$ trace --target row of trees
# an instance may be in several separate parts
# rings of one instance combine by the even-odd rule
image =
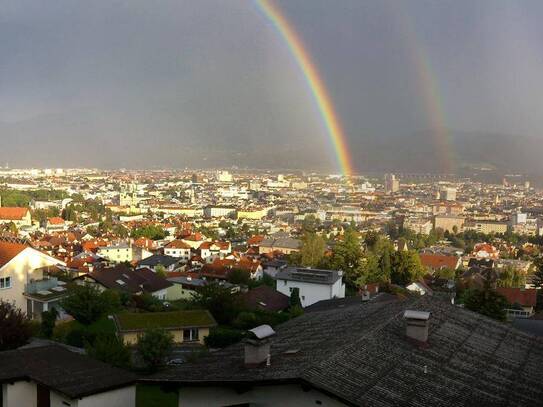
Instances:
[[[331,252],[326,253],[326,242],[322,237],[314,233],[307,232],[302,239],[302,247],[300,252],[291,256],[291,262],[306,267],[315,267],[338,270],[342,270],[345,274],[345,281],[348,289],[353,290],[363,284],[370,283],[389,283],[405,285],[422,277],[424,270],[416,251],[396,251],[390,241],[380,234],[368,231],[363,241],[354,229],[349,228],[345,232],[342,239],[333,245]],[[362,242],[367,250],[362,250]]]

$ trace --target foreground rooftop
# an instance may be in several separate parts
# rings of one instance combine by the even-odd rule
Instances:
[[[232,386],[283,383],[301,383],[320,390],[350,405],[392,406],[401,405],[419,406],[486,405],[518,406],[539,405],[543,399],[543,342],[535,337],[521,332],[510,326],[458,307],[434,297],[423,296],[404,299],[382,294],[366,303],[346,299],[323,301],[301,316],[279,326],[276,335],[271,339],[270,366],[261,365],[251,368],[245,366],[243,344],[239,343],[204,357],[198,361],[173,368],[145,380],[175,383],[182,386],[205,385]],[[428,342],[422,345],[406,337],[406,321],[403,317],[405,310],[430,312]]]

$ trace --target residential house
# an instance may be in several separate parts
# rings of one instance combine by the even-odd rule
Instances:
[[[461,260],[460,256],[428,253],[422,253],[419,255],[422,265],[433,273],[439,270],[445,269],[456,270],[461,266]]]
[[[174,257],[166,255],[155,254],[139,261],[137,267],[140,268],[140,267],[149,268],[156,272],[158,268],[163,267],[166,272],[174,271],[179,264],[180,260],[179,258]]]
[[[341,298],[345,297],[345,285],[342,280],[343,272],[334,270],[325,270],[305,268],[297,268],[292,267],[279,271],[276,275],[276,290],[290,297],[294,288],[298,288],[300,300],[303,307],[309,306],[319,301],[335,298]]]
[[[136,344],[139,337],[148,329],[157,328],[167,330],[173,335],[174,343],[178,344],[185,343],[195,343],[204,344],[204,340],[209,334],[209,329],[218,325],[208,310],[186,310],[184,311],[174,311],[147,313],[122,313],[114,315],[114,319],[119,337],[127,344],[132,345]]]
[[[75,281],[81,284],[93,284],[97,286],[102,290],[109,289],[125,292],[129,294],[138,295],[145,293],[150,294],[161,300],[165,300],[168,288],[173,284],[157,274],[148,268],[139,268],[135,270],[123,265],[118,265],[113,267],[97,269],[87,274],[78,277]]]
[[[118,407],[135,406],[137,375],[114,367],[107,364],[67,349],[58,345],[48,345],[0,352],[0,405],[4,407],[90,407],[99,406]]]
[[[181,240],[174,240],[167,244],[164,248],[164,255],[172,257],[177,258],[185,262],[189,262],[191,255],[191,246]]]
[[[195,278],[189,275],[181,276],[171,277],[167,279],[173,285],[167,289],[166,298],[167,301],[175,301],[180,299],[191,300],[198,291],[198,289],[206,285],[206,280],[198,278]]]
[[[116,245],[102,247],[98,247],[97,254],[110,261],[114,263],[131,262],[133,261],[133,251],[131,246],[127,244],[120,244]]]
[[[530,318],[534,313],[537,302],[537,289],[514,288],[508,287],[497,287],[496,290],[499,294],[503,295],[507,300],[511,307],[507,309],[507,313],[508,319],[521,318]]]
[[[16,240],[0,240],[0,300],[12,303],[18,308],[32,316],[40,317],[42,311],[48,310],[48,305],[53,301],[45,298],[38,298],[41,290],[45,294],[45,286],[42,290],[41,284],[47,284],[47,294],[51,294],[48,289],[60,286],[53,280],[42,282],[48,279],[46,272],[48,266],[65,265],[65,263],[33,248],[29,245]],[[59,288],[52,291],[61,295],[63,290]]]
[[[290,303],[290,297],[266,285],[261,285],[242,294],[243,300],[247,308],[255,310],[263,310],[273,312],[283,311],[289,307]]]
[[[214,241],[216,242],[204,242],[199,246],[200,254],[201,258],[205,260],[207,263],[211,263],[217,259],[224,259],[227,255],[231,253],[231,246],[230,242]]]
[[[270,237],[272,238],[267,238],[261,241],[259,247],[259,254],[264,254],[274,252],[279,252],[285,254],[289,254],[294,253],[299,251],[301,247],[301,241],[290,237],[282,237],[276,238]]]
[[[50,217],[52,218],[48,218],[45,227],[48,232],[61,231],[67,230],[67,226],[66,222],[63,218],[59,217]]]
[[[182,241],[188,245],[193,249],[198,249],[203,242],[212,240],[202,234],[197,232],[181,238]]]
[[[14,223],[18,228],[22,226],[31,226],[32,222],[30,210],[28,208],[16,207],[0,207],[0,224],[10,223]]]

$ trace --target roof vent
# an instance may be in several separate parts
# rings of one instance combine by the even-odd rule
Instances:
[[[406,333],[407,337],[421,343],[427,343],[429,326],[430,312],[410,310],[406,310],[404,313],[404,318],[407,322]]]
[[[275,331],[268,325],[262,325],[248,331],[250,337],[246,339],[244,345],[244,362],[246,367],[257,367],[266,361],[266,366],[270,366],[270,343],[269,338],[275,334]]]

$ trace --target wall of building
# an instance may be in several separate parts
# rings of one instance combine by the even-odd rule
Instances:
[[[180,284],[173,283],[173,286],[166,288],[166,301],[173,301],[181,299],[192,299],[195,292],[197,291],[185,288]]]
[[[14,304],[25,312],[27,312],[27,303],[26,299],[23,295],[26,284],[32,279],[38,280],[43,278],[43,272],[40,270],[36,271],[35,269],[52,265],[58,263],[52,258],[42,254],[34,249],[27,248],[0,269],[0,278],[11,277],[11,288],[0,289],[0,299]]]
[[[3,407],[35,407],[37,404],[37,391],[36,384],[32,382],[23,381],[19,381],[12,384],[3,384],[2,387]]]
[[[121,334],[123,339],[124,343],[129,345],[133,345],[137,344],[139,336],[143,335],[143,331],[141,332],[126,332]],[[168,330],[173,335],[174,343],[179,344],[183,343],[183,330]],[[209,328],[199,328],[199,338],[198,343],[204,345],[204,338],[209,335]]]
[[[313,406],[318,405],[328,407],[337,407],[346,405],[316,390],[304,391],[300,385],[279,385],[275,386],[255,386],[246,392],[240,393],[233,389],[225,387],[184,387],[179,390],[179,407],[191,406],[192,407],[216,407],[228,405],[241,405],[245,403],[262,407],[280,406],[285,407],[296,407]]]
[[[134,385],[126,387],[86,397],[78,401],[77,407],[94,407],[98,406],[117,407],[128,407],[135,406],[136,394],[136,387]]]
[[[50,407],[78,407],[78,400],[76,399],[71,399],[66,396],[63,395],[52,390],[50,392]]]
[[[290,297],[291,293],[291,288],[299,288],[299,294],[302,306],[306,307],[322,300],[327,300],[335,297],[342,298],[345,296],[345,288],[340,278],[334,285],[326,284],[319,284],[296,281],[282,280],[277,280],[276,285],[276,290]]]

